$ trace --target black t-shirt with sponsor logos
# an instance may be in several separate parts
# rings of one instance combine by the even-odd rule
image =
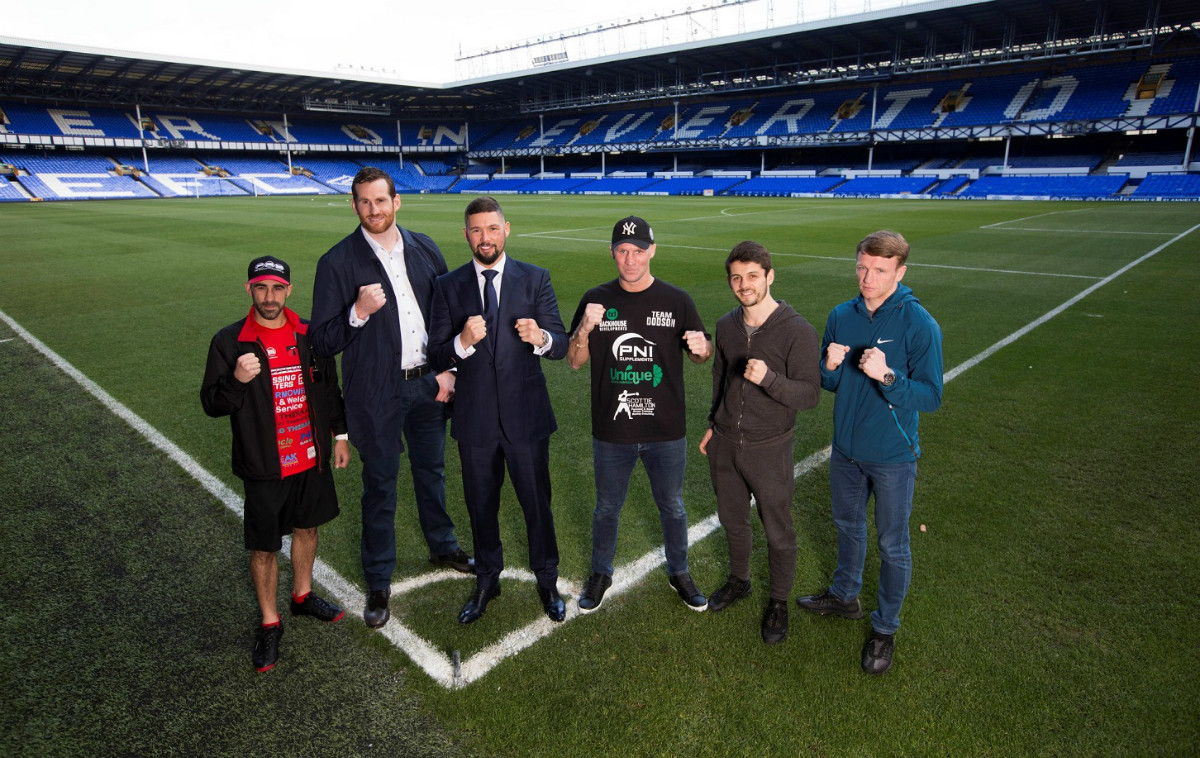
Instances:
[[[686,347],[683,336],[686,331],[705,331],[691,295],[657,278],[644,292],[627,292],[614,280],[591,289],[583,295],[571,324],[571,334],[575,332],[589,303],[600,303],[606,309],[603,319],[589,335],[592,394],[592,431],[594,438],[613,443],[664,442],[683,438],[686,433],[686,423],[683,372]]]

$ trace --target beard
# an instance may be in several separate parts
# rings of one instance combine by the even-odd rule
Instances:
[[[265,321],[272,321],[278,318],[282,313],[283,305],[279,303],[254,303],[255,312]]]
[[[490,266],[495,263],[504,252],[504,246],[493,247],[491,255],[481,252],[481,247],[472,247],[472,252],[475,259],[485,266]]]
[[[761,292],[756,290],[752,290],[747,292],[738,292],[737,295],[740,303],[745,307],[752,307],[757,305],[762,302],[765,297],[765,292]]]

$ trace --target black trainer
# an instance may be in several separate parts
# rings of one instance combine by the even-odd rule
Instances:
[[[871,635],[863,650],[862,667],[865,672],[872,675],[880,675],[885,673],[891,668],[894,650],[894,634],[884,634],[873,630]]]
[[[675,589],[685,604],[692,610],[700,612],[705,611],[709,605],[706,598],[697,588],[689,573],[685,572],[680,574],[669,576],[669,585]]]
[[[297,602],[293,596],[289,606],[292,616],[311,616],[323,622],[330,623],[340,620],[344,615],[343,609],[327,601],[310,591],[302,602]]]
[[[252,660],[257,671],[266,672],[275,666],[278,658],[279,642],[283,632],[282,618],[278,623],[269,627],[259,625],[256,629]]]
[[[786,639],[788,632],[788,623],[789,613],[787,604],[785,600],[777,600],[771,599],[764,614],[762,624],[762,637],[765,644],[774,645],[782,642]]]
[[[848,601],[838,598],[827,589],[818,595],[798,597],[795,601],[799,607],[819,614],[823,616],[832,614],[849,619],[860,619],[864,616],[861,604],[857,597]]]
[[[589,613],[598,609],[602,605],[604,594],[612,583],[612,578],[605,574],[593,573],[586,582],[578,601],[578,606],[581,612]]]
[[[751,581],[742,580],[730,575],[725,584],[709,597],[708,608],[715,612],[721,611],[738,600],[749,596],[752,591]]]
[[[474,574],[475,564],[474,559],[470,556],[460,547],[455,552],[441,555],[431,555],[429,561],[432,565],[450,568],[461,573],[470,574]]]

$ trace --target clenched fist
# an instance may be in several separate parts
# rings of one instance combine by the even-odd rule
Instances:
[[[825,365],[827,370],[832,371],[836,370],[843,362],[850,349],[848,346],[835,343],[830,343],[827,348]]]
[[[751,358],[747,362],[744,372],[744,378],[748,381],[759,386],[764,379],[768,370],[767,366],[761,359]]]
[[[234,378],[243,383],[248,383],[261,372],[261,363],[258,357],[252,353],[246,353],[239,356],[234,369]]]
[[[698,358],[707,358],[709,346],[708,340],[702,331],[691,330],[684,333],[684,338],[687,348],[690,353]]]
[[[487,336],[487,330],[486,323],[482,315],[475,315],[468,318],[460,335],[460,340],[464,349],[472,347]]]
[[[386,305],[386,295],[380,282],[361,286],[354,306],[357,317],[363,321]]]

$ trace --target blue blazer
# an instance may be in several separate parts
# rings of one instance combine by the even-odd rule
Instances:
[[[459,358],[453,344],[470,316],[481,314],[483,305],[472,261],[436,279],[434,291],[433,316],[428,348],[431,365],[439,372],[455,366],[457,375],[452,413],[452,437],[461,443],[476,446],[499,444],[501,431],[510,443],[528,443],[547,438],[557,428],[539,356],[535,355],[532,346],[520,340],[514,327],[517,318],[532,318],[552,337],[552,346],[545,358],[562,359],[567,354],[568,340],[547,270],[508,257],[501,288],[497,322],[501,327],[474,346],[475,352],[466,359]]]
[[[385,269],[364,237],[360,226],[338,243],[319,259],[315,276],[312,315],[309,336],[315,352],[327,356],[342,354],[343,390],[350,439],[363,456],[396,455],[404,449],[399,434],[380,428],[394,416],[392,405],[400,394],[402,346],[396,296]],[[433,292],[435,278],[448,270],[439,248],[430,237],[398,227],[403,240],[406,270],[428,330],[431,326]],[[357,298],[359,286],[382,283],[387,303],[360,328],[350,327],[347,310]]]

